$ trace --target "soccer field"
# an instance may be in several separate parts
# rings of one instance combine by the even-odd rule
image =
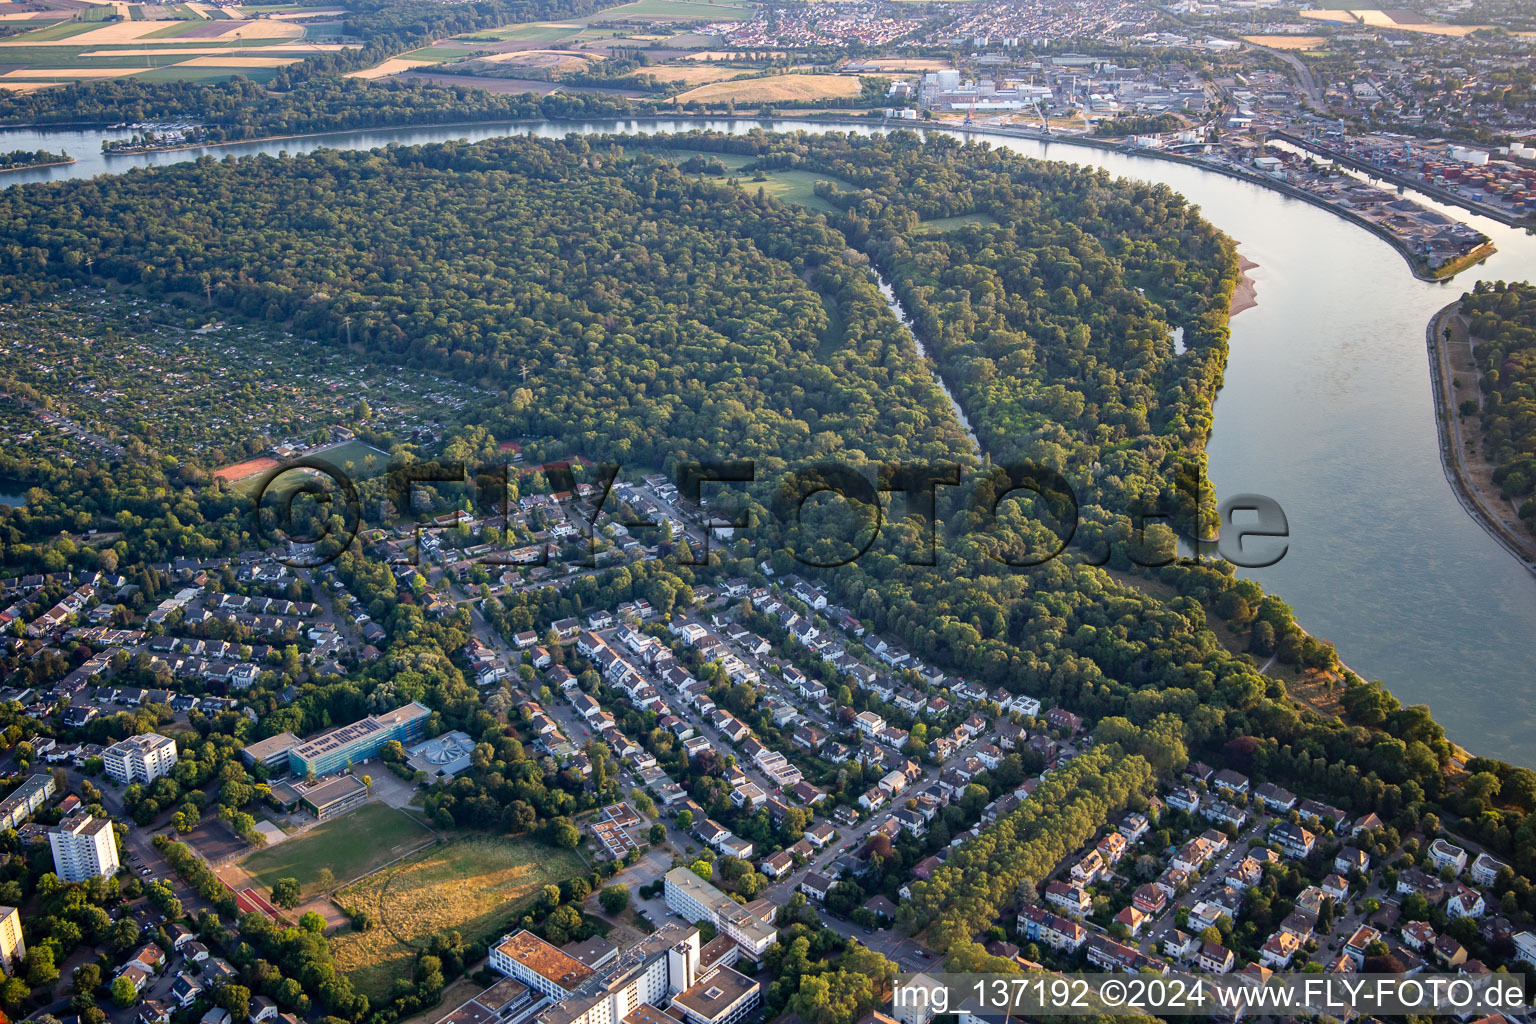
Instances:
[[[329,867],[337,884],[359,878],[429,841],[432,833],[407,815],[384,804],[375,802],[316,826],[303,835],[252,853],[240,865],[255,881],[269,889],[281,877],[297,878],[308,897],[318,890],[316,879],[322,869]]]

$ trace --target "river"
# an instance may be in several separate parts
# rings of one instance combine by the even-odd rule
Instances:
[[[1028,155],[1105,168],[1117,175],[1163,182],[1197,202],[1210,221],[1239,241],[1241,252],[1255,263],[1258,305],[1233,319],[1230,359],[1209,448],[1212,479],[1219,495],[1256,491],[1276,498],[1287,512],[1291,533],[1289,553],[1279,564],[1249,574],[1290,603],[1307,630],[1336,642],[1343,659],[1363,676],[1383,680],[1404,703],[1427,703],[1453,739],[1472,750],[1536,768],[1536,747],[1527,738],[1536,726],[1536,580],[1468,516],[1449,487],[1440,465],[1425,340],[1429,316],[1479,279],[1536,280],[1536,237],[1459,211],[1447,211],[1492,236],[1500,251],[1449,286],[1418,281],[1395,250],[1372,234],[1305,202],[1194,166],[1066,144],[996,137],[990,141]],[[125,157],[103,157],[101,140],[129,136],[129,131],[13,131],[0,133],[0,149],[63,149],[79,160],[75,165],[0,175],[0,183],[77,178],[197,158],[422,143],[458,138],[481,140],[513,133],[556,137],[575,132],[785,129],[827,130],[804,120],[627,120],[380,130]]]

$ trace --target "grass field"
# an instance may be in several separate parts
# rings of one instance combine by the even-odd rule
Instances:
[[[398,55],[403,59],[415,61],[436,63],[462,59],[470,56],[479,51],[471,47],[435,46],[430,46]]]
[[[290,877],[298,879],[308,896],[317,891],[316,877],[322,868],[330,868],[336,881],[343,882],[359,878],[429,840],[432,834],[405,813],[375,801],[342,816],[319,824],[301,836],[253,853],[241,863],[241,868],[261,885],[270,888],[279,878]]]
[[[458,929],[468,943],[487,939],[504,930],[543,887],[586,872],[588,866],[577,852],[556,849],[526,840],[486,837],[461,839],[440,845],[360,881],[335,896],[336,903],[348,912],[367,911],[380,923],[368,932],[349,932],[332,938],[332,950],[338,967],[360,991],[376,1001],[387,996],[395,978],[410,975],[415,951],[431,935],[443,929]]]
[[[819,212],[833,212],[836,208],[814,193],[814,186],[819,181],[831,181],[845,188],[850,186],[828,175],[806,171],[785,169],[765,173],[767,180],[761,182],[745,177],[739,179],[741,187],[754,194],[760,186],[766,195],[785,202],[794,203]]]
[[[970,225],[978,225],[990,227],[999,226],[997,221],[989,215],[972,213],[964,215],[942,218],[936,218],[920,222],[917,229],[923,232],[932,232],[939,233],[953,230]]]
[[[354,479],[368,479],[387,470],[389,455],[358,440],[351,440],[325,449],[307,453],[306,457],[312,457],[324,462]],[[273,481],[273,485],[264,495],[265,501],[275,501],[298,489],[306,477],[315,477],[313,472],[296,470],[283,473]],[[185,65],[160,70],[168,74],[178,72],[189,77],[206,78],[236,73],[232,67],[189,67]],[[233,487],[250,494],[268,478],[269,471],[264,470],[234,482]],[[238,72],[254,78],[265,72],[270,77],[276,70],[243,68]],[[327,490],[335,490],[334,485],[322,480]]]
[[[725,103],[731,100],[738,104],[748,104],[801,101],[834,98],[849,98],[859,95],[861,87],[859,77],[827,74],[791,74],[735,81],[719,82],[701,86],[681,94],[678,98],[683,102],[696,101],[710,103]]]

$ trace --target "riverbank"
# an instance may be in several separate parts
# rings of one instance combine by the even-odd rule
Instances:
[[[1536,538],[1531,538],[1512,509],[1500,507],[1508,505],[1492,480],[1492,466],[1475,453],[1475,441],[1464,436],[1456,386],[1457,374],[1469,375],[1473,383],[1465,392],[1477,397],[1481,393],[1475,382],[1482,376],[1471,356],[1472,345],[1465,320],[1459,314],[1460,299],[1438,311],[1430,320],[1426,334],[1442,467],[1454,493],[1470,516],[1528,570],[1536,575]]]
[[[76,158],[71,157],[65,160],[40,163],[34,163],[0,167],[0,174],[58,167],[70,166],[78,162]]]
[[[559,119],[551,117],[511,120],[428,122],[348,128],[308,133],[291,133],[278,135],[188,143],[174,146],[126,147],[106,151],[104,156],[138,156],[250,145],[267,145],[289,141],[320,139],[336,136],[356,135],[361,132],[466,128],[514,127],[540,124]],[[654,115],[645,115],[641,120],[654,119]],[[590,121],[590,117],[571,120]]]
[[[1249,273],[1250,270],[1256,269],[1258,265],[1239,253],[1239,266],[1240,274],[1229,307],[1229,319],[1248,309],[1258,306],[1255,283]]]

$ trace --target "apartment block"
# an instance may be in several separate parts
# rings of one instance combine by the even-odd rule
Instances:
[[[26,951],[19,912],[15,907],[0,906],[0,970],[7,975],[14,975]]]
[[[756,913],[751,906],[742,906],[687,868],[679,867],[669,871],[665,877],[665,900],[670,909],[689,921],[710,920],[719,934],[726,935],[736,942],[749,957],[758,958],[777,941],[777,931],[767,919],[774,909],[771,905],[765,905],[763,913]]]
[[[32,776],[0,802],[0,829],[17,829],[29,817],[45,804],[57,790],[52,774],[40,773]]]
[[[178,759],[176,744],[172,738],[152,733],[146,733],[134,736],[107,747],[102,756],[107,775],[121,784],[148,783],[171,772]]]
[[[57,877],[66,882],[82,882],[97,876],[112,876],[120,867],[112,824],[110,820],[81,813],[70,816],[48,832]]]

